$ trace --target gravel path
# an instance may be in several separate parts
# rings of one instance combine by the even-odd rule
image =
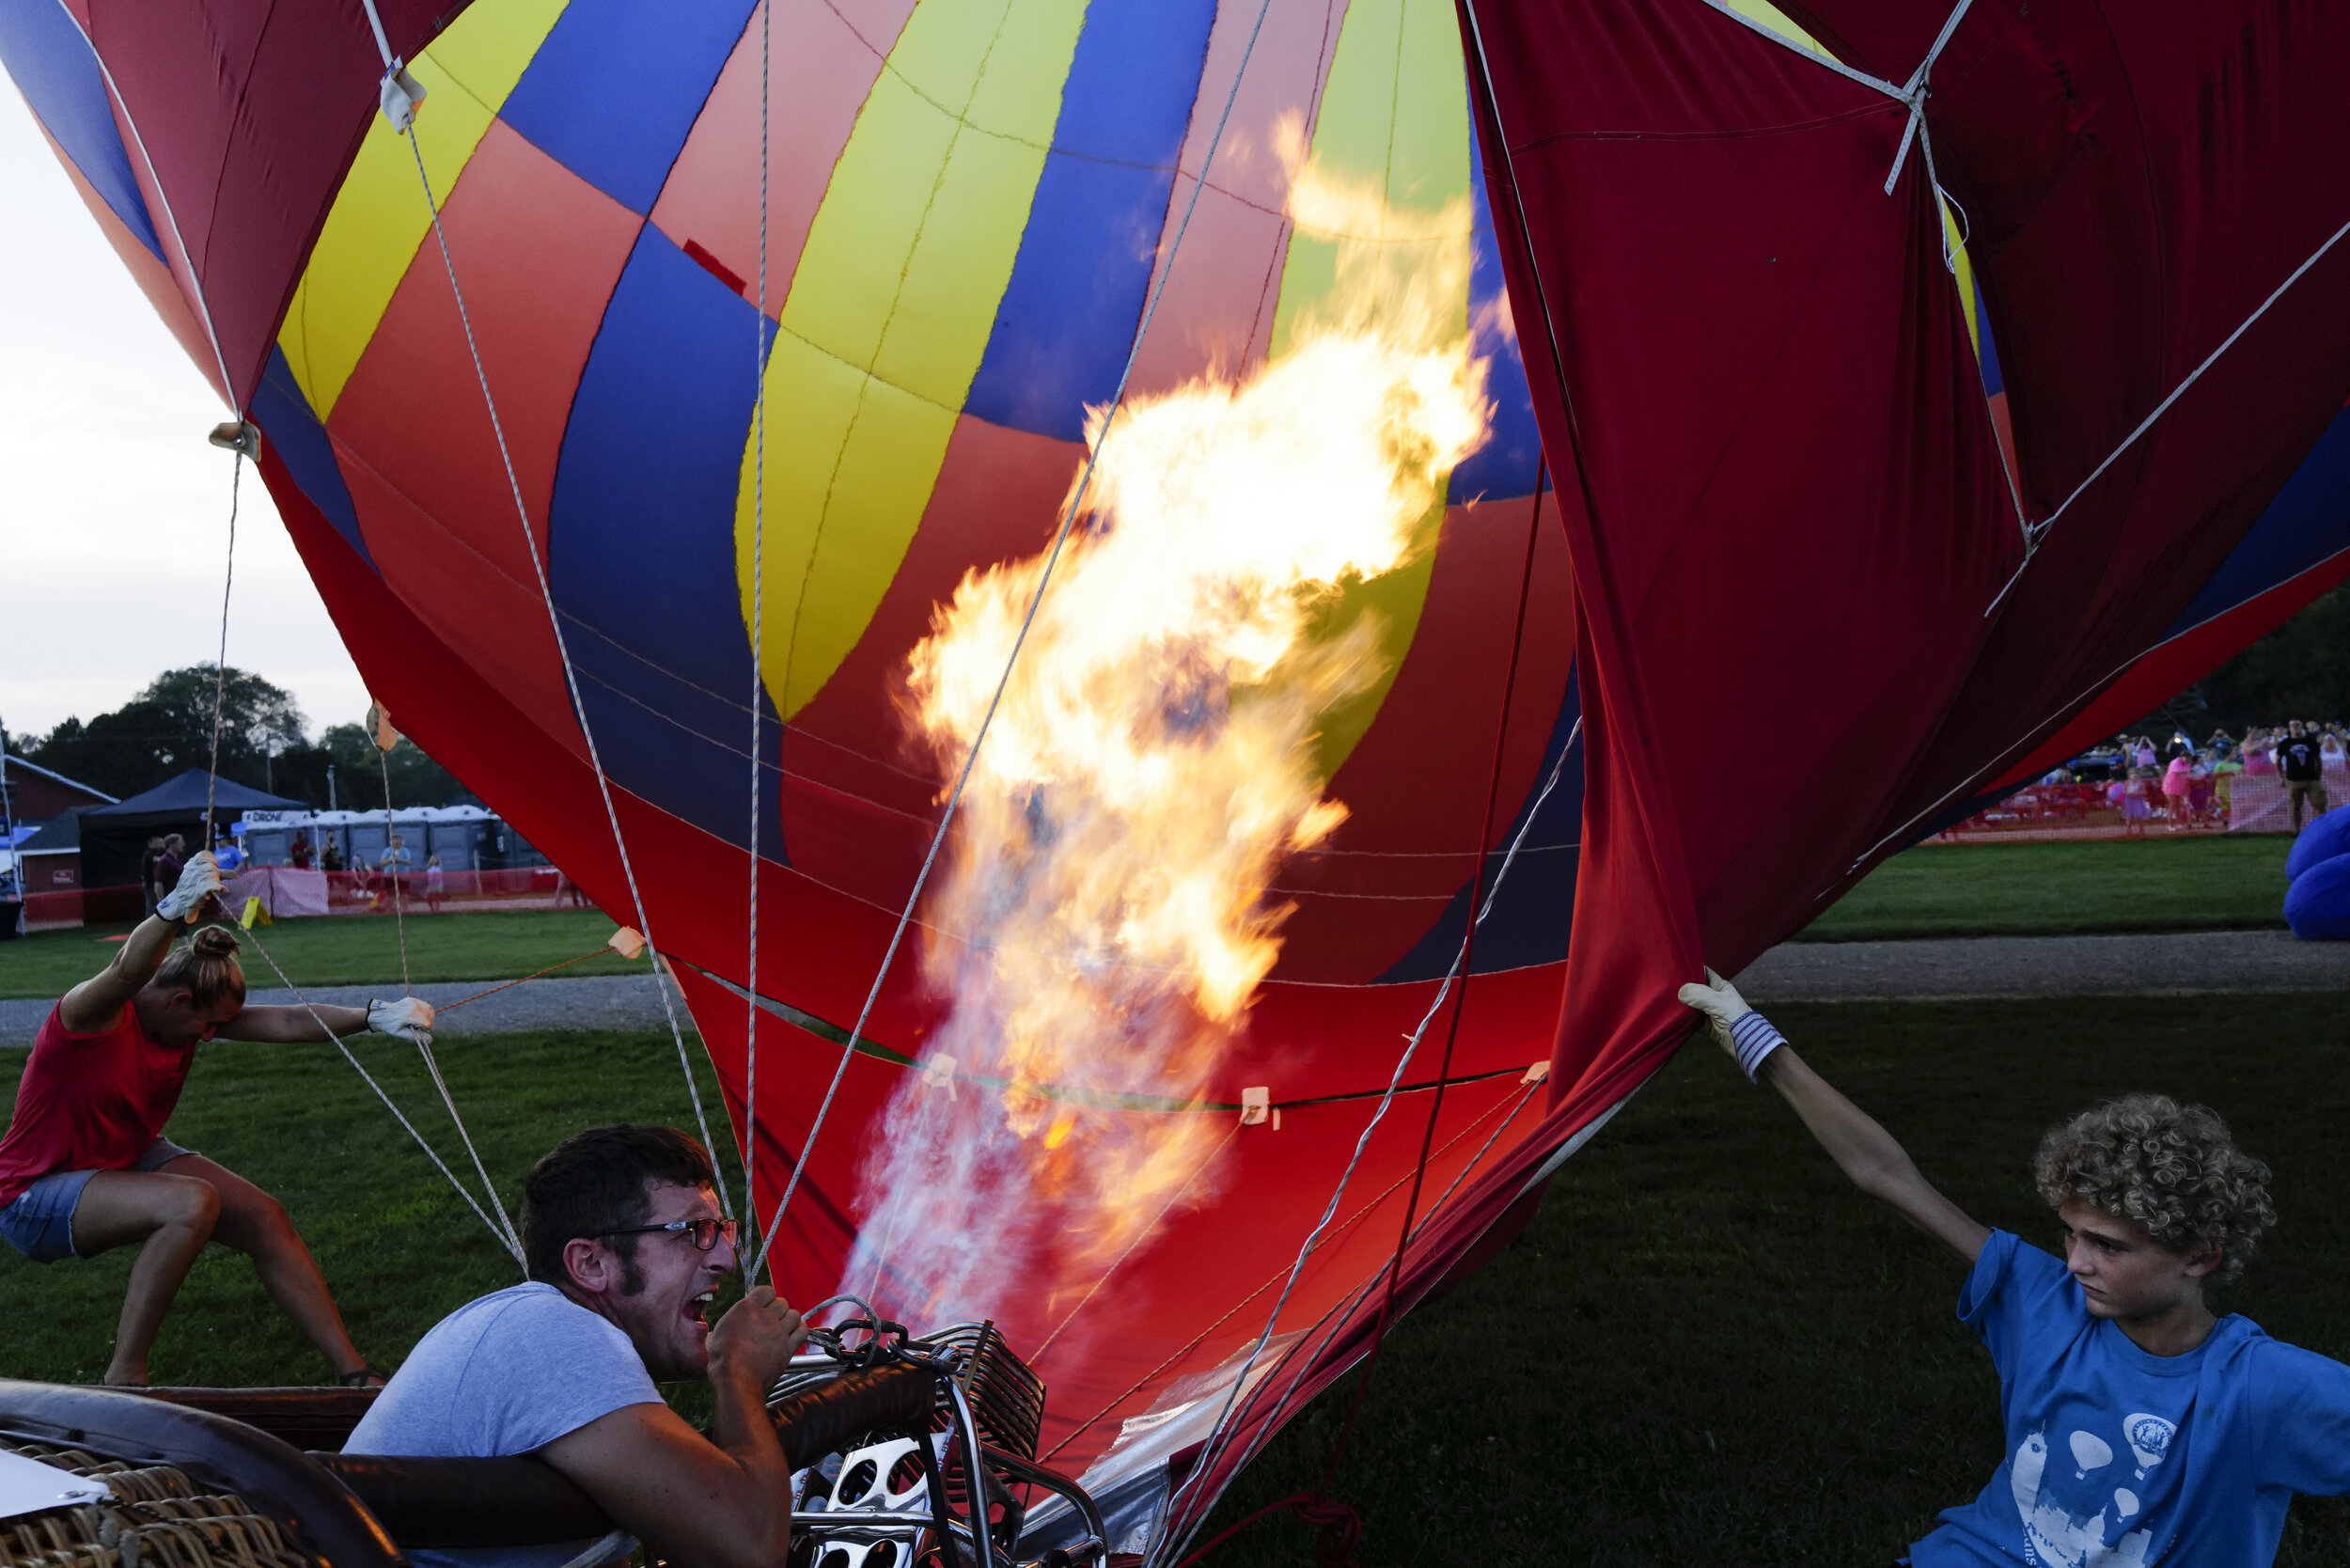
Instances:
[[[2350,943],[2303,943],[2283,931],[2132,935],[1792,944],[1775,949],[1736,978],[1741,990],[1756,1000],[1942,999],[2061,995],[2178,995],[2206,992],[2350,991]],[[653,978],[642,975],[530,980],[444,1015],[439,1031],[462,1036],[546,1028],[666,1028]],[[28,1046],[52,1004],[45,1000],[0,1000],[0,1047]],[[355,1004],[395,993],[384,986],[333,986],[308,992],[313,1000]],[[489,981],[420,985],[417,994],[437,1007],[475,995]],[[254,991],[254,1004],[290,1004],[290,992]]]
[[[1759,1000],[1941,999],[2066,995],[2182,995],[2201,993],[2350,990],[2350,943],[2304,942],[2283,930],[2124,935],[1786,944],[1769,951],[1736,979],[1742,993]]]

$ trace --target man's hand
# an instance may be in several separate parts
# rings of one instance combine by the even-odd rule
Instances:
[[[792,1492],[790,1463],[763,1399],[807,1335],[800,1315],[762,1286],[748,1293],[714,1325],[708,1341],[710,1382],[716,1405],[709,1437],[694,1431],[666,1403],[637,1404],[611,1412],[538,1450],[540,1456],[587,1490],[615,1519],[679,1568],[774,1568],[790,1555]]]
[[[1705,1015],[1714,1037],[1752,1082],[1763,1059],[1786,1043],[1784,1037],[1747,1002],[1733,985],[1709,967],[1706,983],[1684,983],[1677,996],[1685,1005]]]
[[[712,1379],[714,1385],[722,1375],[741,1375],[749,1379],[761,1395],[775,1384],[807,1337],[801,1315],[782,1301],[771,1287],[759,1286],[747,1292],[713,1327],[708,1343]]]
[[[160,902],[156,913],[167,921],[192,920],[208,898],[221,889],[223,881],[212,852],[204,851],[193,855],[184,868],[175,888]]]
[[[367,1010],[367,1026],[371,1030],[400,1039],[419,1047],[429,1047],[431,1043],[431,1029],[435,1022],[435,1009],[419,998],[411,996],[393,1001],[372,1001]]]

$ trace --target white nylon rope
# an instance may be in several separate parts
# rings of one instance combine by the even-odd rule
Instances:
[[[1940,205],[1957,215],[1961,233],[1954,244],[1947,222],[1937,222],[1937,236],[1946,270],[1955,275],[1956,262],[1971,238],[1971,222],[1963,206],[1941,185],[1933,154],[1925,104],[1931,94],[1930,72],[1969,8],[1972,0],[1959,0],[1920,64],[1904,86],[1859,71],[1731,8],[1724,0],[1700,0],[1703,4],[1766,39],[1844,77],[1906,104],[1910,112],[1892,165],[1883,185],[1884,194],[1892,194],[1914,140],[1925,164],[1928,182]],[[2009,451],[1999,451],[2001,472],[2026,547],[2027,561],[2037,541],[2033,525],[2029,521]],[[2006,595],[2004,588],[1984,613],[1987,618]]]
[[[165,183],[149,154],[127,96],[117,86],[109,65],[97,47],[82,19],[66,0],[55,0],[55,6],[85,42],[91,60],[102,77],[112,107],[150,176],[148,186],[163,209],[164,227],[168,230],[184,267],[187,285],[194,292],[196,312],[202,324],[219,374],[219,390],[235,406],[235,381],[229,372],[204,291],[202,276],[178,224]],[[245,410],[236,407],[241,420]]]
[[[2036,543],[2071,505],[2126,450],[2142,437],[2213,365],[2291,289],[2350,231],[2350,223],[2345,223],[2307,258],[2216,348],[2085,478],[2055,510],[2033,526]]]
[[[413,124],[405,132],[430,212],[433,234],[443,258],[468,351],[485,405],[558,653],[575,720],[585,742],[631,899],[637,930],[652,951],[652,968],[705,1149],[713,1148],[698,1087],[692,1071],[665,966],[619,823],[612,792],[580,692],[578,681],[540,554],[479,353],[433,190],[424,165]],[[385,81],[391,81],[400,67],[386,54]],[[723,1212],[731,1213],[727,1186],[718,1188]],[[375,15],[373,0],[362,0],[372,22]]]
[[[393,859],[390,876],[402,971],[403,996],[413,996],[413,982],[404,928],[404,909],[397,859]],[[387,855],[390,849],[394,827],[391,787],[388,771],[388,753],[381,744],[378,734],[369,736],[370,743],[377,751],[384,802]],[[388,726],[389,720],[379,703],[375,710],[379,726]]]
[[[474,1161],[504,1229],[493,1221],[468,1191],[316,1011],[254,934],[244,933],[319,1027],[368,1084],[490,1230],[494,1237],[522,1262],[520,1241],[477,1153]],[[248,427],[240,432],[232,471],[232,502],[230,510],[219,651],[216,663],[215,699],[212,727],[203,853],[211,852],[212,823],[221,733],[224,726],[225,658],[228,631],[235,547],[235,529],[242,468],[249,440]],[[474,1147],[428,1048],[423,1054],[470,1154]],[[404,984],[407,965],[403,930],[401,948]],[[389,824],[388,776],[386,773],[387,840]]]
[[[524,1252],[509,1223],[502,1231],[394,1101],[321,1016],[251,931],[244,933],[287,989],[294,994],[300,1005],[372,1090],[487,1228],[495,1241],[511,1254],[518,1265],[527,1269]],[[501,1219],[506,1216],[494,1184],[489,1184],[483,1176],[493,1204],[497,1206]]]
[[[1762,37],[1846,78],[1896,100],[1907,102],[1910,95],[1907,90],[1888,81],[1858,71],[1826,54],[1776,30],[1761,21],[1735,9],[1724,0],[1699,0],[1702,4]],[[1913,87],[1919,80],[1913,76]]]
[[[1303,1334],[1268,1372],[1268,1380],[1292,1362],[1296,1369],[1284,1388],[1278,1403],[1286,1404],[1311,1370],[1311,1342],[1326,1328],[1334,1332],[1368,1295],[1381,1285],[1385,1269],[1373,1274]],[[1500,1118],[1474,1155],[1464,1164],[1445,1191],[1414,1226],[1410,1240],[1416,1242],[1432,1227],[1437,1212],[1484,1159],[1499,1137],[1524,1111],[1545,1080],[1523,1083],[1506,1113]],[[1261,1428],[1233,1467],[1235,1473],[1252,1464],[1276,1434],[1276,1430]],[[1185,1544],[1196,1537],[1204,1521],[1187,1534]],[[1373,1208],[1384,1198],[1371,1200]],[[1330,1341],[1324,1336],[1323,1349]]]
[[[221,629],[216,664],[215,698],[203,829],[204,842],[197,848],[208,855],[212,849],[214,806],[225,698],[226,646],[227,641],[242,469],[244,457],[244,438],[241,431],[238,446],[233,450],[231,503],[228,515],[227,559],[225,568]]]
[[[417,1044],[418,1052],[482,1183],[511,1247],[520,1253],[520,1234],[489,1175],[428,1041]],[[386,877],[391,884],[401,957],[404,996],[414,996],[404,933],[404,907],[399,861],[392,858]],[[380,733],[368,738],[378,752],[385,805],[386,855],[390,851],[394,824],[387,751],[380,745]],[[390,724],[380,704],[375,711],[379,725]]]
[[[759,246],[756,308],[754,443],[755,450],[752,584],[748,849],[749,868],[745,1044],[747,1058],[744,1136],[742,1150],[746,1214],[757,1227],[755,1165],[758,1143],[759,968],[762,709],[763,705],[763,548],[765,401],[764,388],[768,320],[766,314],[769,236],[771,0],[760,0],[761,25]]]
[[[1460,973],[1468,944],[1468,930],[1465,929],[1463,941],[1433,1002],[1410,1036],[1373,1113],[1363,1129],[1319,1220],[1302,1243],[1259,1339],[1234,1377],[1200,1454],[1183,1482],[1169,1497],[1165,1514],[1171,1519],[1194,1484],[1213,1467],[1229,1437],[1227,1425],[1239,1396],[1268,1344],[1305,1266],[1331,1223],[1372,1137],[1393,1103],[1403,1075]],[[1546,800],[1561,776],[1583,726],[1579,715],[1551,774],[1511,844],[1473,923],[1480,926],[1488,917],[1510,869]],[[1480,844],[1479,857],[1488,853]]]
[[[2154,425],[2279,300],[2350,232],[2346,222],[2278,285],[2261,304],[2142,419],[2047,516],[2036,522],[2022,521],[2026,542],[2025,557],[1984,612],[1986,618],[1996,611],[2017,582],[2052,526],[2087,490]],[[1972,3],[1959,0],[1928,54],[1905,86],[1900,87],[1854,70],[1733,9],[1723,0],[1700,1],[1777,43],[1850,79],[1908,103],[1911,114],[1885,191],[1891,192],[1913,136],[1919,142],[1935,194],[1965,217],[1964,210],[1942,190],[1935,173],[1924,109],[1930,71]],[[1955,251],[1965,249],[1964,236],[1954,250],[1945,233],[1943,243],[1946,266],[1954,265]],[[2026,516],[2012,473],[2007,478],[2019,521]]]
[[[1136,331],[1099,435],[1061,518],[1036,588],[913,886],[901,914],[854,1027],[849,1031],[828,1088],[794,1161],[791,1178],[744,1279],[755,1281],[767,1258],[863,1030],[870,1015],[959,805],[973,768],[1073,527],[1118,413],[1216,154],[1272,0],[1262,0],[1183,216]]]
[[[1932,68],[1969,8],[1972,0],[1959,0],[1924,58],[1899,96],[1909,105],[1910,113],[1896,157],[1884,186],[1885,195],[1891,195],[1913,138],[1919,143],[1927,163],[1929,179],[1939,197],[1941,189],[1933,170],[1928,130],[1924,116],[1925,102],[1930,93],[1928,80]],[[1946,265],[1951,253],[1945,243]]]

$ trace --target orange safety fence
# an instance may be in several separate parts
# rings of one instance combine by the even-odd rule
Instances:
[[[2292,801],[2284,780],[2274,772],[2238,773],[2186,777],[2184,794],[2168,793],[2165,776],[2096,782],[2043,782],[2024,787],[1981,813],[1931,837],[1931,843],[1991,843],[2295,831]],[[2321,790],[2302,802],[2303,818],[2350,798],[2350,774],[2329,767]]]
[[[254,868],[230,876],[221,897],[231,917],[242,917],[248,900],[258,898],[272,918],[393,914],[396,909],[412,916],[595,907],[578,885],[554,866],[486,870],[408,871],[398,876],[376,870],[327,871],[279,867]],[[32,893],[24,902],[27,931],[136,921],[149,907],[144,889],[133,885]]]

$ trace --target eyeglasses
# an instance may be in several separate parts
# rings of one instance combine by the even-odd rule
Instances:
[[[696,1247],[702,1252],[712,1251],[722,1235],[730,1247],[736,1242],[739,1232],[739,1221],[732,1219],[715,1219],[705,1217],[690,1220],[679,1220],[599,1232],[599,1237],[666,1232],[688,1236]]]

